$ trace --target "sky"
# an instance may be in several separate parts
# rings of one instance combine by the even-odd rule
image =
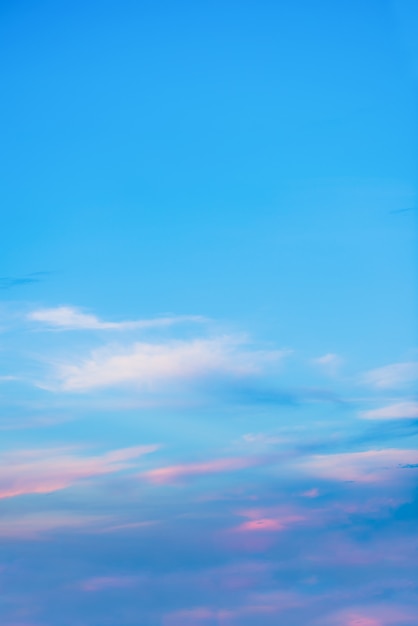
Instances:
[[[3,626],[403,626],[418,624],[418,409],[417,280],[417,152],[418,9],[413,0],[272,1],[96,0],[89,1],[1,0],[0,7],[1,100],[0,391],[0,619]]]

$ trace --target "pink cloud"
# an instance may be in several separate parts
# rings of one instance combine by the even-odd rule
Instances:
[[[221,473],[235,471],[251,467],[259,463],[256,459],[247,457],[229,458],[217,459],[199,463],[182,464],[154,469],[143,473],[142,476],[151,482],[160,484],[173,483],[187,477],[193,477],[201,475],[208,475],[216,473]]]
[[[32,450],[22,450],[14,451],[4,454],[0,463],[0,499],[28,494],[44,494],[54,492],[66,488],[83,479],[121,471],[135,466],[133,460],[143,455],[154,451],[159,446],[139,446],[121,449],[94,456],[84,456],[69,448],[59,448]]]
[[[330,624],[333,626],[396,626],[401,623],[415,623],[416,621],[411,614],[402,609],[395,606],[377,606],[375,607],[368,607],[360,609],[351,609],[343,610],[331,616],[326,621],[327,626]]]
[[[289,526],[299,522],[304,521],[305,517],[295,514],[287,512],[282,509],[268,508],[270,509],[250,509],[240,512],[239,515],[248,519],[249,521],[243,523],[233,529],[234,532],[280,532],[286,530]]]
[[[311,489],[306,491],[301,494],[303,497],[310,498],[317,498],[320,494],[319,490],[317,488],[313,488]]]
[[[350,617],[347,623],[347,626],[382,626],[382,622],[377,619],[356,615],[351,617]]]
[[[244,522],[226,529],[220,533],[219,538],[222,545],[228,550],[236,550],[255,553],[264,552],[277,542],[277,535],[284,532],[293,525],[305,521],[304,517],[288,510],[281,508],[271,507],[264,509],[252,509],[236,512],[241,517],[248,518]]]
[[[237,532],[280,532],[286,530],[289,526],[296,522],[303,521],[304,518],[300,516],[290,516],[282,518],[258,518],[241,524],[234,529]]]
[[[236,528],[236,531],[241,532],[264,532],[281,531],[285,529],[285,526],[282,521],[274,519],[264,518],[253,520],[244,523],[240,525]]]

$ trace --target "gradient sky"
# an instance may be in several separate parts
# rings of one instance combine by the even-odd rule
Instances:
[[[2,626],[414,626],[418,623],[418,436],[416,290],[418,8],[412,0],[276,1],[96,0],[67,2],[4,0],[0,3],[1,97],[0,396],[0,619]]]

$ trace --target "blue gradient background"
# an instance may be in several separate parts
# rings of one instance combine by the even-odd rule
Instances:
[[[4,626],[274,626],[404,626],[417,624],[417,447],[416,238],[418,11],[413,1],[223,2],[74,1],[70,2],[0,2],[1,97],[0,396],[0,618]]]

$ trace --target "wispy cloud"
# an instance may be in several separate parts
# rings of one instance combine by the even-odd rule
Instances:
[[[198,463],[194,463],[182,464],[158,468],[143,473],[142,476],[151,482],[161,484],[174,483],[185,478],[235,471],[255,466],[260,462],[254,457],[235,457],[229,458],[216,459]]]
[[[55,373],[55,382],[43,386],[65,391],[88,391],[94,389],[124,385],[131,385],[141,390],[153,393],[163,391],[173,383],[188,382],[208,377],[227,376],[246,376],[259,374],[265,365],[277,362],[285,355],[284,351],[268,351],[252,350],[241,337],[222,336],[221,337],[185,340],[172,340],[165,343],[153,343],[137,342],[124,349],[119,346],[110,346],[92,352],[87,358],[76,364],[62,364],[57,367]]]
[[[110,330],[121,331],[125,330],[161,328],[183,323],[201,323],[207,320],[203,317],[190,315],[182,316],[170,316],[139,320],[115,322],[104,321],[92,314],[86,313],[75,307],[67,306],[61,306],[59,307],[38,309],[29,313],[26,317],[30,320],[44,324],[50,329],[61,330]]]
[[[299,467],[311,475],[333,481],[351,481],[363,483],[373,483],[394,478],[396,472],[401,471],[402,466],[418,464],[418,451],[409,449],[385,449],[383,450],[373,450],[324,455],[316,455],[298,463]]]
[[[134,460],[143,455],[155,451],[158,446],[151,445],[149,446],[139,446],[114,450],[98,456],[87,456],[76,453],[73,449],[65,448],[58,448],[14,451],[3,454],[0,464],[0,499],[14,497],[26,494],[42,494],[51,493],[68,487],[83,479],[118,472],[135,466]]]
[[[412,401],[406,401],[404,402],[397,403],[375,409],[364,411],[360,414],[362,418],[372,420],[410,419],[418,418],[418,402]]]
[[[414,382],[418,380],[418,362],[409,362],[395,363],[371,370],[365,373],[363,377],[364,382],[378,389],[394,389]]]
[[[13,380],[18,380],[18,378],[17,376],[9,375],[1,375],[0,378],[0,383],[4,382],[15,381]]]
[[[301,515],[293,513],[270,510],[249,509],[239,514],[248,520],[242,523],[233,529],[234,532],[255,533],[260,533],[281,532],[297,523],[304,521],[305,517]]]
[[[397,626],[401,624],[410,624],[416,622],[416,618],[402,607],[398,607],[377,605],[375,606],[353,608],[342,610],[330,616],[325,620],[326,626]]]
[[[26,514],[10,517],[3,517],[0,521],[0,538],[15,539],[24,539],[29,540],[41,538],[43,535],[58,531],[68,531],[78,529],[96,529],[97,525],[103,523],[104,518],[97,516],[85,515],[81,515],[70,513],[48,512],[46,513]]]
[[[312,359],[312,363],[317,367],[322,370],[323,373],[329,376],[336,376],[338,373],[344,361],[340,356],[334,353],[328,353],[324,355],[317,358]]]

